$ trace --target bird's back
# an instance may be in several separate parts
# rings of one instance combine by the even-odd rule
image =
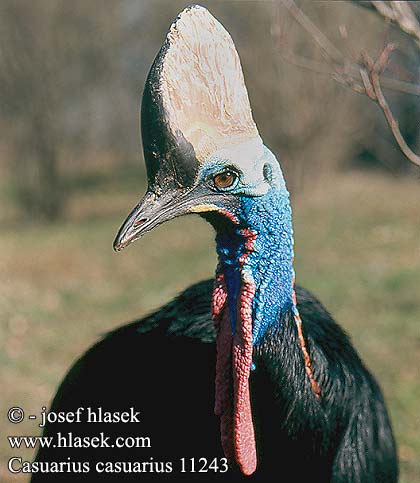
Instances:
[[[115,447],[95,448],[44,448],[39,451],[36,461],[80,461],[89,463],[90,473],[79,473],[77,477],[89,481],[114,477],[116,481],[135,479],[163,481],[167,478],[184,478],[189,481],[244,480],[271,481],[273,472],[286,475],[289,470],[295,482],[307,479],[323,482],[395,482],[397,473],[394,441],[380,390],[361,362],[348,339],[319,302],[307,291],[297,287],[298,304],[315,373],[323,392],[320,400],[316,399],[307,380],[294,324],[287,316],[275,333],[269,334],[255,350],[256,369],[250,379],[253,411],[257,442],[259,467],[254,475],[246,478],[238,472],[225,473],[218,418],[214,415],[215,337],[211,313],[211,297],[213,282],[209,280],[191,287],[154,314],[113,331],[92,347],[77,361],[64,380],[54,399],[51,410],[71,412],[82,406],[85,417],[89,407],[92,413],[107,412],[140,411],[139,422],[123,423],[95,423],[49,424],[43,434],[55,437],[72,433],[73,441],[76,436],[110,436],[106,443]],[[118,437],[132,444],[137,436],[137,448],[115,448]],[[127,473],[123,470],[134,470],[134,461],[148,464],[135,467],[146,471]],[[33,481],[46,481],[46,474],[33,474]],[[74,481],[76,477],[63,474],[62,478]],[[51,474],[51,481],[58,481],[57,474]],[[103,474],[95,471],[97,463]],[[191,473],[193,463],[197,473]],[[181,473],[183,463],[187,472]],[[117,472],[104,472],[106,468]]]

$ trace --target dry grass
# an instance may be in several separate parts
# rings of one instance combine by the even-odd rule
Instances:
[[[9,449],[4,434],[37,434],[37,428],[29,421],[15,427],[5,422],[4,411],[12,405],[22,406],[29,413],[38,413],[42,405],[48,405],[59,382],[73,361],[105,331],[144,314],[168,300],[189,284],[212,275],[216,261],[213,246],[213,235],[210,227],[196,217],[187,217],[164,225],[122,254],[113,254],[111,244],[116,229],[141,191],[132,186],[129,193],[117,187],[86,193],[71,203],[69,221],[55,226],[25,226],[7,223],[1,228],[0,279],[0,391],[2,398],[0,477],[1,481],[18,481],[5,472],[5,461],[16,452]],[[386,396],[399,446],[401,461],[402,483],[419,482],[420,424],[418,409],[420,398],[419,372],[420,360],[419,316],[420,312],[420,200],[418,183],[358,174],[335,177],[294,199],[297,274],[299,283],[314,291],[351,335],[364,360],[378,378]],[[19,455],[31,459],[32,452],[19,451]]]

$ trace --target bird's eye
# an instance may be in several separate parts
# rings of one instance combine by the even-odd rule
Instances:
[[[224,171],[224,172],[217,174],[213,179],[215,186],[220,189],[226,189],[232,187],[237,179],[237,174],[231,171]]]

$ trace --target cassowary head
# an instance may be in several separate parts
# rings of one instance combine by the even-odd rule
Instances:
[[[287,199],[287,193],[279,164],[273,154],[263,144],[252,116],[250,105],[238,54],[229,33],[204,7],[192,6],[184,10],[173,23],[148,75],[143,95],[141,114],[141,127],[145,159],[148,177],[148,188],[144,197],[132,211],[119,231],[114,243],[114,249],[120,250],[158,225],[175,217],[190,213],[206,214],[215,212],[239,221],[245,216],[244,210],[249,209],[252,198],[265,196],[273,189],[283,191]]]
[[[275,157],[261,140],[252,115],[239,58],[231,37],[219,22],[205,8],[194,6],[184,10],[173,23],[149,73],[143,96],[141,117],[143,145],[148,177],[148,191],[125,221],[115,239],[114,248],[120,250],[158,225],[177,216],[196,212],[212,223],[218,233],[216,238],[219,261],[213,298],[213,317],[216,327],[217,360],[216,365],[216,413],[221,419],[221,441],[226,457],[237,462],[243,473],[252,474],[256,467],[256,446],[253,426],[248,379],[253,368],[253,346],[261,342],[268,329],[274,327],[286,312],[293,311],[296,321],[300,324],[294,293],[293,238],[289,197],[280,167]]]

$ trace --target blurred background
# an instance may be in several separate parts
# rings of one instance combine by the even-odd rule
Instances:
[[[0,4],[0,253],[0,481],[29,481],[29,477],[9,475],[6,460],[17,455],[31,460],[34,451],[10,449],[5,434],[39,434],[39,428],[29,421],[13,426],[3,417],[10,406],[22,406],[28,414],[38,413],[43,405],[48,407],[59,383],[74,360],[105,332],[155,309],[192,283],[213,276],[216,261],[212,230],[198,217],[188,217],[165,224],[119,255],[112,251],[112,240],[123,219],[145,190],[145,175],[139,131],[139,105],[145,78],[173,18],[187,5],[181,1],[115,0],[111,2],[50,0],[2,0]],[[314,292],[351,336],[363,359],[378,379],[387,399],[399,448],[402,483],[420,482],[420,170],[402,154],[376,102],[333,79],[331,61],[314,37],[296,19],[286,1],[201,1],[230,31],[241,58],[254,115],[265,143],[280,157],[294,204],[297,282]],[[400,80],[384,92],[407,143],[415,153],[420,153],[420,44],[372,10],[351,2],[303,2],[297,5],[335,49],[356,65],[363,50],[375,59],[388,41],[397,44],[383,77]],[[420,2],[411,2],[413,11],[419,19]]]

